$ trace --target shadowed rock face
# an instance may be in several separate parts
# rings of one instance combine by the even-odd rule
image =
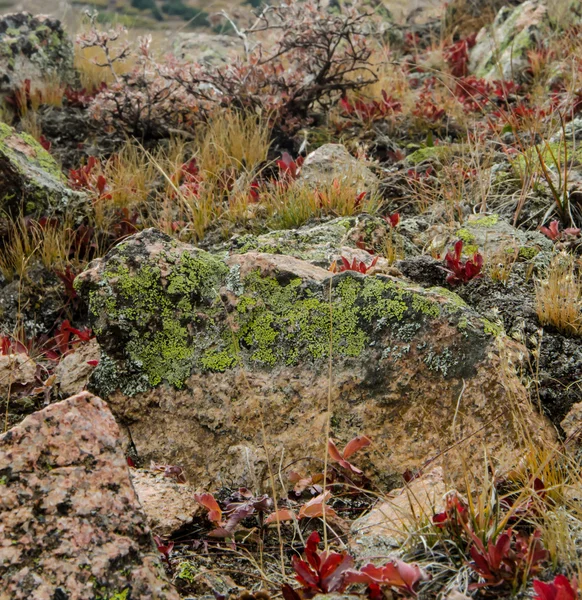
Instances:
[[[370,473],[389,481],[437,456],[447,464],[447,474],[460,474],[462,439],[469,449],[485,440],[491,454],[515,460],[519,445],[519,425],[541,440],[551,438],[548,426],[530,408],[512,365],[522,349],[506,338],[500,328],[479,316],[454,294],[440,288],[424,290],[387,275],[362,275],[351,271],[333,275],[321,267],[288,255],[257,253],[212,255],[176,241],[152,229],[127,239],[78,278],[78,291],[87,298],[102,356],[93,378],[93,387],[106,395],[114,413],[129,428],[141,459],[182,465],[196,483],[224,483],[253,486],[264,477],[265,444],[277,465],[284,451],[284,463],[298,459],[323,457],[328,389],[332,390],[332,433],[344,443],[359,433],[372,437],[379,452],[370,453],[366,466]],[[329,378],[330,337],[332,350],[332,382]],[[259,424],[264,419],[266,440]],[[454,451],[440,455],[453,445]]]
[[[119,429],[105,403],[91,394],[82,393],[35,413],[0,437],[0,562],[0,600],[52,600],[58,598],[70,600],[85,600],[105,598],[137,598],[147,600],[177,600],[178,595],[165,580],[146,521],[131,483],[119,436]]]

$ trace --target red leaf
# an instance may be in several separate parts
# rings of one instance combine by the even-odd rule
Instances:
[[[575,576],[571,581],[565,576],[560,574],[555,577],[553,582],[547,583],[534,579],[533,584],[535,593],[534,600],[578,600],[578,584]]]
[[[352,439],[345,447],[343,453],[343,458],[347,459],[351,456],[356,452],[363,448],[367,447],[371,444],[371,440],[367,436],[363,435],[364,436],[358,436]],[[372,266],[376,263],[378,256],[373,261]]]
[[[285,521],[293,521],[297,518],[293,510],[287,509],[280,509],[275,512],[271,513],[265,520],[265,524],[268,525],[273,523]]]
[[[209,511],[208,516],[209,520],[215,523],[221,523],[222,515],[222,511],[216,500],[212,494],[208,493],[194,493],[194,499],[205,508]]]

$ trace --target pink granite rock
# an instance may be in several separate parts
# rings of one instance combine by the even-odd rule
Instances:
[[[128,600],[178,600],[178,594],[166,580],[142,510],[131,482],[121,446],[118,427],[105,402],[89,393],[84,392],[33,414],[0,437],[0,581],[0,600],[94,600],[108,598]]]

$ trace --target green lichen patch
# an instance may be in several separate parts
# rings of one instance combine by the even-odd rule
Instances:
[[[180,388],[191,373],[208,371],[221,372],[240,366],[268,369],[281,365],[306,364],[323,367],[331,350],[336,360],[362,359],[371,351],[378,352],[387,360],[396,361],[404,357],[433,321],[450,325],[464,321],[458,344],[468,344],[472,335],[486,339],[485,325],[461,302],[453,301],[441,290],[425,291],[385,276],[366,276],[348,271],[321,281],[276,271],[265,274],[258,268],[227,268],[223,258],[191,247],[180,247],[163,234],[149,230],[130,238],[105,258],[97,278],[79,278],[78,291],[88,299],[94,329],[104,354],[93,376],[94,387],[105,396],[120,387],[126,394],[134,393],[165,382]],[[467,352],[443,354],[435,343],[429,365],[440,359],[448,365],[446,371],[439,367],[441,374],[446,375],[460,365]],[[148,249],[156,246],[156,251],[148,255]]]
[[[455,236],[464,241],[463,254],[470,255],[477,251],[484,252],[489,256],[500,252],[517,253],[520,258],[532,258],[542,250],[551,250],[551,241],[537,231],[525,231],[515,228],[495,214],[489,215],[476,215],[469,218],[462,227],[455,232]]]
[[[402,249],[405,256],[415,255],[419,252],[408,239],[391,229],[384,219],[366,214],[362,214],[355,217],[340,217],[318,225],[309,225],[297,229],[276,231],[257,236],[249,234],[233,239],[229,249],[232,253],[241,254],[253,251],[262,253],[288,255],[327,268],[344,248],[366,247],[380,255],[384,254],[387,236],[392,235],[394,245]]]
[[[72,209],[72,213],[86,211],[87,203],[84,195],[68,188],[65,182],[65,178],[53,157],[31,136],[25,133],[17,133],[11,126],[0,122],[0,183],[4,192],[0,196],[0,211],[15,214],[29,214],[58,213]]]

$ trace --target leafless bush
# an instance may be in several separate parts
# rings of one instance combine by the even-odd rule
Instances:
[[[173,127],[186,127],[196,119],[208,118],[217,107],[237,108],[269,115],[273,124],[291,133],[310,121],[315,107],[325,109],[348,91],[359,89],[376,81],[376,76],[370,67],[371,51],[367,43],[364,25],[365,15],[350,7],[339,14],[329,14],[315,0],[305,3],[294,2],[264,8],[249,29],[239,29],[224,12],[222,18],[228,19],[244,46],[244,54],[232,63],[216,66],[180,63],[170,60],[160,65],[151,58],[148,44],[142,40],[136,67],[131,73],[116,77],[116,82],[96,98],[92,109],[95,116],[113,125],[121,126],[134,135],[151,136]],[[266,36],[271,38],[269,45],[262,41]],[[103,44],[107,40],[96,38]]]

